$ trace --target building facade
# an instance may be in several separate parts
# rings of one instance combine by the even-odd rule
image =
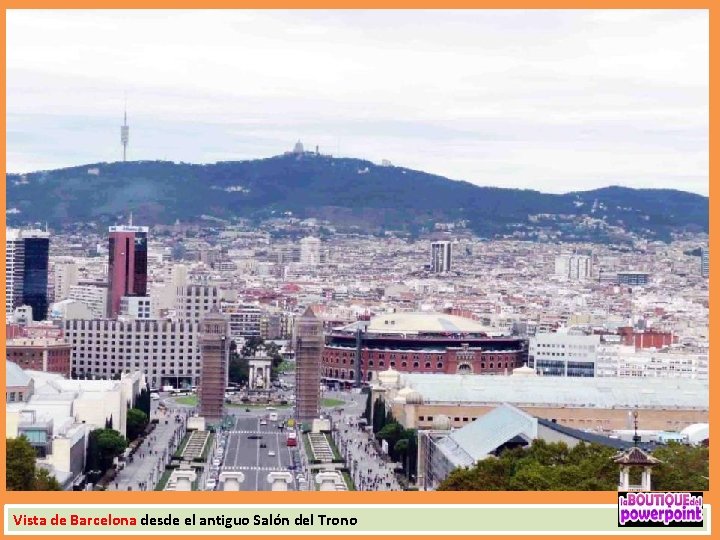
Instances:
[[[72,346],[71,361],[71,372],[73,377],[85,377],[110,379],[125,371],[142,371],[153,388],[169,385],[179,388],[186,388],[197,385],[201,370],[201,358],[197,340],[198,324],[191,321],[147,320],[124,321],[101,319],[64,321],[65,336]]]
[[[63,339],[37,338],[15,338],[6,341],[6,354],[7,360],[15,363],[23,369],[57,373],[66,376],[70,375],[72,345]]]
[[[209,423],[216,423],[222,420],[224,413],[224,401],[228,378],[230,344],[228,318],[215,308],[208,313],[200,322],[199,342],[201,359],[201,370],[198,394],[200,414]]]
[[[295,415],[296,419],[302,422],[310,421],[318,417],[320,405],[321,359],[323,352],[323,328],[322,323],[316,316],[310,307],[303,314],[298,320],[295,333],[296,367],[296,396]]]
[[[593,269],[591,256],[578,254],[564,254],[555,258],[555,275],[569,280],[585,280],[591,278]]]
[[[355,380],[357,370],[360,369],[360,381],[367,382],[375,380],[378,373],[390,368],[407,373],[456,373],[498,375],[507,375],[527,361],[527,341],[516,337],[489,337],[486,328],[471,319],[439,313],[406,312],[380,315],[369,321],[360,321],[332,331],[328,336],[323,350],[322,377],[327,382],[349,383]]]
[[[528,361],[530,367],[534,368],[538,374],[549,376],[584,377],[595,377],[595,366],[597,355],[597,348],[600,343],[600,335],[574,335],[562,333],[540,333],[530,338]]]
[[[445,273],[450,271],[452,266],[452,243],[449,241],[439,241],[431,243],[431,271],[434,273]]]
[[[98,284],[92,285],[88,284],[80,285],[69,286],[68,299],[78,301],[86,305],[95,318],[105,318],[108,308],[108,290],[106,285],[102,284]]]
[[[114,318],[119,314],[121,299],[125,296],[147,296],[147,255],[148,227],[134,226],[127,226],[112,226],[109,230],[109,258],[108,281],[108,317]]]
[[[176,313],[178,317],[187,320],[198,322],[208,313],[219,305],[220,301],[220,295],[217,287],[209,285],[191,284],[177,287],[176,306]]]
[[[38,321],[46,319],[49,304],[48,297],[48,278],[49,248],[50,240],[49,233],[37,230],[18,230],[6,229],[6,313],[12,313],[15,308],[25,304],[32,308],[33,320]]]

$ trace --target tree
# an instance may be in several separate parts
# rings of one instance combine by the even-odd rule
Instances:
[[[141,411],[149,418],[151,414],[151,405],[150,388],[148,383],[145,388],[143,388],[137,396],[135,402],[135,408]]]
[[[402,437],[404,433],[404,430],[400,424],[396,423],[392,423],[384,426],[376,435],[377,439],[382,440],[386,440],[388,444],[388,453],[392,459],[396,459],[394,448],[396,444]]]
[[[369,395],[366,395],[365,409],[361,417],[365,419],[365,420],[369,422],[370,420],[371,415],[372,411],[372,407],[370,397]]]
[[[61,491],[62,489],[56,478],[50,474],[47,470],[40,467],[36,468],[35,481],[35,490],[40,491]]]
[[[383,427],[385,423],[385,407],[383,398],[379,396],[375,401],[373,405],[373,416],[372,420],[373,428],[373,433],[377,434]]]
[[[407,455],[409,448],[409,443],[408,439],[402,438],[395,443],[393,447],[393,452],[396,457],[400,460],[403,465],[403,470],[407,470]]]
[[[600,490],[617,490],[617,466],[612,460],[615,450],[601,445],[580,443],[571,449],[563,443],[548,443],[542,440],[535,440],[530,447],[524,448],[520,447],[503,450],[498,457],[491,456],[478,462],[474,467],[453,471],[440,486],[438,490],[524,490],[572,490],[577,491]]]
[[[143,432],[147,426],[148,422],[148,416],[142,410],[135,408],[128,410],[126,422],[126,430],[129,441],[132,441],[138,438]]]
[[[247,358],[242,358],[236,353],[230,353],[229,370],[229,382],[239,384],[246,384],[249,378],[249,364]]]
[[[123,453],[127,446],[127,440],[118,432],[111,429],[96,429],[91,432],[88,444],[86,467],[86,471],[95,470],[105,471],[111,467],[114,458]]]
[[[10,491],[59,491],[61,487],[55,478],[45,469],[36,466],[36,453],[26,437],[23,435],[14,439],[8,439],[6,443],[6,488]]]
[[[6,488],[10,491],[25,491],[33,489],[33,485],[35,473],[35,463],[36,453],[26,437],[23,435],[17,438],[7,440],[6,451]]]
[[[652,485],[654,491],[705,491],[709,489],[709,448],[704,446],[692,447],[673,442],[654,451],[653,456],[662,462],[653,468],[652,477]]]

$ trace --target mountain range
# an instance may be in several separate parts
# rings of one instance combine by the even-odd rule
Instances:
[[[708,232],[708,197],[686,192],[663,189],[632,189],[617,186],[562,194],[548,194],[541,191],[485,187],[401,167],[382,165],[359,159],[330,157],[307,152],[254,160],[200,164],[153,161],[103,163],[6,176],[8,224],[48,223],[55,228],[87,221],[113,225],[133,211],[136,223],[194,222],[210,218],[229,220],[242,217],[259,223],[277,217],[320,218],[342,228],[358,228],[367,232],[402,231],[413,234],[432,228],[436,222],[463,225],[482,237],[519,236],[601,241],[626,236],[668,240],[672,232]]]

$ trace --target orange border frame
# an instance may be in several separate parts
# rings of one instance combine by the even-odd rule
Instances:
[[[616,504],[616,492],[351,492],[344,493],[288,492],[281,495],[271,492],[210,492],[199,496],[193,493],[163,492],[162,498],[153,492],[6,492],[3,481],[0,492],[3,503],[46,504],[247,504],[298,503],[327,505],[348,503],[425,504],[460,504],[497,503],[520,504]],[[398,0],[387,2],[380,0],[288,0],[243,1],[213,0],[206,2],[183,0],[130,0],[123,2],[115,0],[0,0],[0,25],[3,39],[6,31],[6,9],[260,9],[408,9],[415,8],[438,9],[441,2],[424,0]],[[720,50],[720,7],[715,0],[693,0],[689,2],[662,0],[507,0],[457,0],[441,5],[442,9],[478,8],[497,9],[709,9],[710,39],[710,88],[717,90],[720,68],[711,69],[714,51]],[[712,241],[719,226],[713,203],[720,196],[717,176],[711,160],[710,170],[710,198],[710,234],[712,251],[720,250],[720,243]],[[719,152],[720,107],[713,108],[713,95],[710,91],[710,156]],[[719,398],[714,395],[719,377],[710,369],[710,431],[718,420]],[[710,486],[717,486],[720,479],[717,473],[718,447],[718,443],[710,446]],[[4,149],[6,141],[6,88],[2,85],[2,128],[0,140]],[[711,309],[709,318],[711,342],[718,340],[718,316]],[[710,306],[717,306],[718,289],[710,287]],[[6,195],[4,174],[1,199],[4,225]],[[711,282],[720,278],[720,264],[711,268]],[[715,503],[714,491],[705,492],[705,503]],[[0,445],[0,460],[5,458],[5,437]],[[6,69],[6,55],[2,54],[2,74]],[[5,370],[0,368],[0,380],[5,383]],[[5,171],[6,155],[4,151],[0,159]],[[150,535],[132,535],[138,538],[158,538]],[[0,418],[0,426],[5,427],[5,414]],[[356,538],[391,538],[369,535]],[[4,256],[0,261],[0,268],[5,271]],[[0,337],[5,338],[5,327],[1,326]],[[30,540],[44,536],[24,536]],[[520,538],[510,536],[498,538]]]

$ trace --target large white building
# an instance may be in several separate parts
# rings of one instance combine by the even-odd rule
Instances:
[[[431,243],[431,271],[434,273],[445,273],[450,271],[452,266],[452,243],[449,241],[437,241]]]
[[[708,353],[693,353],[678,351],[672,349],[662,350],[646,349],[636,350],[634,346],[629,346],[617,344],[603,343],[597,348],[596,367],[596,377],[653,377],[676,378],[708,379]]]
[[[71,371],[76,377],[87,376],[95,378],[110,379],[118,373],[137,370],[142,371],[153,388],[168,384],[179,388],[196,385],[200,375],[201,362],[197,341],[198,323],[193,321],[147,320],[122,321],[118,320],[95,319],[91,320],[66,320],[64,326],[66,339],[72,344]]]
[[[99,318],[105,317],[107,310],[107,304],[108,296],[106,287],[94,285],[74,285],[69,287],[68,299],[75,300],[84,303],[90,310],[94,317]]]
[[[6,362],[7,388],[13,392],[6,392],[6,438],[14,438],[23,435],[30,441],[38,456],[37,464],[47,469],[65,489],[70,489],[74,480],[81,476],[84,468],[87,435],[91,430],[105,427],[106,422],[111,422],[112,428],[125,435],[127,406],[134,404],[135,398],[145,386],[145,379],[140,372],[124,374],[120,380],[69,380],[58,374],[27,370],[23,370],[13,362]],[[15,399],[19,388],[22,392],[22,400]]]
[[[221,299],[219,290],[216,286],[191,284],[183,286],[177,288],[176,305],[176,314],[177,318],[197,322],[214,307],[218,307]]]
[[[592,257],[587,255],[573,254],[564,254],[555,258],[555,275],[569,280],[585,280],[591,278],[593,269],[592,261]]]
[[[153,304],[151,297],[130,296],[128,297],[122,297],[120,305],[120,311],[119,315],[133,319],[149,319],[154,318]]]
[[[222,312],[229,316],[230,334],[230,339],[237,343],[241,343],[245,340],[252,338],[259,338],[262,334],[262,330],[263,312],[259,306],[251,304],[227,304],[222,307]]]
[[[319,238],[310,236],[300,240],[300,263],[305,266],[318,266],[321,262],[321,242]]]
[[[574,335],[566,333],[540,333],[530,338],[528,359],[531,366],[541,375],[553,376],[590,377],[595,376],[595,366],[597,354],[597,348],[600,343],[600,335]]]
[[[709,248],[704,246],[701,250],[701,275],[705,278],[709,277]]]
[[[12,314],[15,307],[21,305],[22,301],[23,290],[22,286],[23,280],[24,248],[24,242],[19,230],[13,229],[6,229],[6,315]]]
[[[69,298],[70,288],[78,284],[79,277],[77,264],[73,258],[62,258],[53,261],[52,281],[53,283],[53,298],[56,303]]]

